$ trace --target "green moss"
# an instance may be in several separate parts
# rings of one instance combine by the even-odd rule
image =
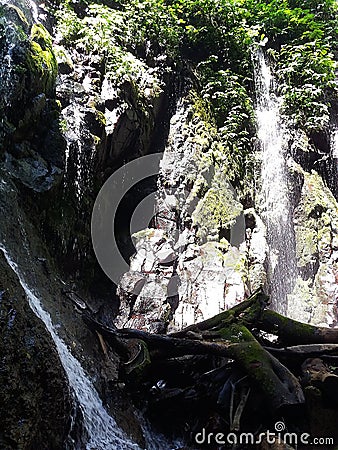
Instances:
[[[23,25],[27,26],[29,25],[28,21],[23,12],[20,8],[13,4],[7,4],[6,7],[9,10],[15,11],[15,12],[19,18]],[[1,16],[1,10],[0,12],[0,18]]]
[[[226,326],[220,330],[219,335],[221,338],[231,342],[234,343],[248,342],[253,341],[253,337],[251,333],[245,326],[237,324],[232,324],[227,326]]]
[[[324,184],[323,180],[316,171],[312,171],[311,174],[305,173],[303,190],[302,191],[302,202],[306,215],[309,216],[313,213],[320,207],[325,210],[333,208],[338,212],[338,206],[332,194],[328,188]]]
[[[249,376],[256,383],[272,404],[277,404],[280,402],[279,393],[286,390],[274,370],[271,357],[262,347],[247,328],[239,323],[226,325],[220,332],[221,337],[234,344],[228,347],[229,353]]]
[[[66,133],[68,130],[68,126],[67,122],[65,118],[59,120],[59,127],[62,133]]]
[[[194,224],[199,227],[198,235],[201,239],[210,233],[218,232],[222,228],[230,228],[233,224],[236,218],[242,212],[242,205],[234,199],[234,195],[230,188],[224,175],[219,171],[214,177],[210,188],[199,202],[192,216]]]
[[[295,226],[296,240],[296,244],[297,262],[299,267],[305,266],[309,263],[314,261],[314,256],[317,251],[317,233],[314,228],[310,228],[303,226]]]
[[[200,119],[207,124],[210,123],[210,124],[214,122],[211,111],[209,102],[206,101],[206,99],[201,98],[194,90],[190,95],[191,102],[193,106],[193,110],[195,115]]]
[[[34,24],[31,30],[30,41],[30,47],[27,53],[27,65],[32,78],[33,82],[40,91],[50,93],[54,87],[57,74],[57,62],[52,49],[52,41],[48,32],[42,24]]]
[[[33,25],[31,31],[30,36],[31,40],[36,42],[44,49],[42,50],[51,49],[52,45],[52,41],[51,37],[49,33],[42,24],[38,23]]]
[[[314,326],[297,321],[283,316],[271,310],[265,310],[263,313],[264,330],[269,332],[276,333],[287,345],[296,344],[303,344],[318,343],[318,329]]]
[[[106,119],[105,115],[101,111],[95,110],[95,115],[96,119],[99,123],[100,125],[105,126],[106,124]]]

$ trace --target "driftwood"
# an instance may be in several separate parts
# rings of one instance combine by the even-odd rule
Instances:
[[[338,358],[338,329],[333,329],[316,327],[289,319],[267,308],[269,298],[260,292],[256,292],[247,300],[231,309],[204,321],[190,326],[180,331],[166,335],[149,333],[145,331],[133,329],[118,329],[114,325],[108,326],[96,321],[87,311],[83,315],[85,322],[94,332],[99,333],[101,346],[104,349],[103,341],[115,348],[123,359],[123,376],[135,386],[147,386],[155,383],[149,392],[169,408],[176,404],[194,406],[201,399],[205,402],[213,398],[217,409],[228,409],[229,430],[239,431],[243,413],[251,399],[261,396],[265,408],[273,414],[277,414],[283,408],[301,407],[305,402],[304,390],[310,385],[326,391],[332,386],[336,394],[338,385],[338,376],[330,371],[321,358]],[[167,386],[165,381],[155,382],[156,377],[163,376],[169,379],[171,372],[177,373],[177,387]],[[266,332],[278,337],[277,342],[270,343],[264,338]],[[179,381],[188,378],[191,385]],[[209,364],[210,370],[205,371]]]

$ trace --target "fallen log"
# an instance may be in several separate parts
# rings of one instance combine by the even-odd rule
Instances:
[[[140,330],[111,328],[98,322],[86,315],[85,320],[90,327],[101,334],[109,342],[115,342],[117,337],[128,339],[137,339],[145,343],[149,351],[150,359],[161,359],[176,356],[205,354],[232,358],[252,380],[265,396],[273,409],[278,409],[282,406],[304,403],[304,396],[300,385],[296,377],[274,357],[265,350],[244,325],[233,324],[221,329],[218,335],[220,339],[215,342],[195,340],[148,333]]]
[[[260,291],[255,291],[248,299],[232,308],[204,321],[189,326],[178,332],[170,333],[171,337],[184,337],[190,332],[200,333],[203,337],[209,333],[209,337],[231,323],[240,321],[250,329],[254,328],[278,336],[280,340],[281,345],[288,346],[302,344],[323,344],[327,343],[331,344],[338,343],[338,328],[332,328],[318,327],[300,322],[286,317],[274,311],[267,309],[268,301],[268,297]]]
[[[157,359],[174,357],[188,355],[197,355],[210,354],[223,357],[230,357],[229,348],[232,344],[229,342],[216,343],[191,339],[179,339],[168,335],[152,334],[141,330],[124,328],[124,329],[111,328],[97,321],[87,314],[82,316],[85,322],[91,329],[99,332],[108,342],[113,343],[122,338],[127,339],[138,339],[144,341],[147,345],[153,358]]]
[[[246,412],[256,407],[256,412],[266,410],[269,417],[278,417],[283,406],[289,406],[290,424],[297,413],[308,410],[311,401],[315,401],[318,408],[327,403],[331,409],[336,407],[336,401],[330,397],[330,392],[338,393],[338,371],[334,368],[309,362],[309,358],[338,359],[338,330],[313,326],[290,319],[268,309],[268,298],[260,292],[255,292],[249,299],[229,310],[196,324],[187,327],[180,331],[168,334],[154,334],[138,329],[117,328],[112,324],[108,326],[101,323],[87,310],[82,313],[84,321],[100,340],[100,345],[106,355],[105,344],[113,348],[121,355],[124,381],[128,381],[132,391],[142,399],[153,405],[155,417],[162,411],[171,411],[173,420],[180,422],[180,413],[185,414],[194,420],[204,414],[205,405],[213,404],[210,414],[221,418],[226,415],[229,431],[239,431],[242,421],[248,420]],[[279,339],[270,343],[264,333],[274,334]],[[239,385],[237,379],[246,381]],[[191,360],[195,363],[188,367]],[[302,365],[306,359],[308,364]]]
[[[270,352],[279,355],[277,354],[297,355],[301,357],[312,357],[325,355],[336,356],[338,357],[338,344],[307,344],[303,345],[288,346],[280,348],[274,347],[264,346],[265,349]]]
[[[323,344],[327,343],[331,344],[338,343],[338,328],[332,328],[318,327],[300,322],[286,317],[276,312],[266,309],[261,312],[261,314],[256,324],[256,325],[260,330],[277,335],[282,343],[285,345],[308,344]]]

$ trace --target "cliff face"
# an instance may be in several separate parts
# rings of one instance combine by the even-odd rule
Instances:
[[[63,164],[63,140],[58,130],[58,109],[52,92],[57,72],[57,64],[51,48],[51,38],[43,27],[34,23],[33,11],[19,2],[1,6],[0,20],[1,34],[1,69],[0,80],[1,102],[0,146],[1,158],[1,187],[0,191],[1,217],[1,249],[15,247],[19,252],[24,250],[28,230],[24,230],[25,218],[18,205],[17,190],[12,180],[18,181],[22,189],[30,188],[29,196],[49,189],[61,175]],[[72,404],[64,370],[60,364],[54,343],[41,322],[29,307],[28,300],[18,279],[1,251],[0,271],[1,297],[0,305],[1,341],[1,365],[0,386],[2,402],[0,415],[1,419],[0,446],[7,449],[14,448],[30,449],[43,448],[58,449],[63,447],[69,430]],[[39,255],[35,253],[32,257],[34,263]]]
[[[201,1],[199,13],[206,28],[203,35],[190,15],[190,4],[177,13],[184,20],[183,43],[179,48],[185,64],[188,53],[190,73],[181,74],[186,86],[179,94],[170,120],[168,137],[159,171],[158,194],[154,202],[154,216],[150,228],[134,235],[136,254],[131,260],[131,270],[123,276],[118,293],[122,301],[118,324],[160,331],[180,327],[211,316],[243,299],[261,285],[270,293],[273,308],[305,322],[335,326],[337,295],[335,281],[337,274],[337,186],[336,123],[335,38],[330,33],[330,20],[336,21],[335,6],[331,11],[329,6],[307,5],[308,9],[300,10],[298,2],[292,3],[287,11],[279,4],[280,21],[274,23],[277,4],[257,7],[247,18],[244,6],[236,12],[247,20],[236,36],[231,23],[223,24],[221,7],[217,19],[210,3],[210,17],[204,16],[206,5]],[[325,15],[329,29],[319,31],[319,19]],[[214,27],[217,22],[222,30],[218,35]],[[305,23],[314,31],[309,33],[303,28]],[[190,33],[192,25],[196,33],[193,40]]]
[[[119,424],[142,444],[142,431],[121,386],[112,393],[105,388],[118,380],[117,359],[101,367],[101,349],[83,325],[78,311],[83,301],[103,320],[163,333],[205,319],[240,302],[261,285],[272,295],[273,307],[306,322],[337,325],[338,236],[337,174],[338,148],[336,66],[337,38],[336,34],[337,10],[334,2],[223,2],[222,6],[212,1],[191,2],[131,1],[111,5],[92,2],[61,2],[38,7],[19,0],[0,6],[0,107],[1,201],[0,243],[17,263],[28,284],[38,292],[61,336],[97,382],[96,386],[111,407]],[[40,448],[44,432],[52,437],[46,448],[60,448],[68,433],[71,403],[67,377],[48,334],[29,309],[18,280],[2,256],[0,263],[2,296],[1,307],[5,369],[0,375],[6,404],[0,412],[5,418],[6,405],[14,404],[1,437],[9,448]],[[116,214],[114,233],[118,250],[130,265],[116,287],[102,272],[91,246],[90,225],[93,206],[102,184],[119,168],[132,160],[159,152],[164,156],[153,178],[146,177],[127,192]],[[102,204],[97,221],[110,212],[109,205]],[[114,401],[123,402],[127,414],[117,412]],[[10,359],[17,344],[21,363]],[[142,214],[143,200],[149,197],[149,212]],[[39,402],[41,406],[36,416],[27,417]],[[58,422],[52,425],[53,414],[57,414]],[[119,193],[124,189],[122,185],[113,187]],[[55,406],[47,413],[48,403]]]
[[[58,449],[63,448],[70,426],[70,419],[72,408],[72,403],[68,389],[65,374],[59,362],[58,356],[52,340],[29,307],[24,292],[17,279],[6,263],[3,255],[1,254],[1,362],[0,389],[2,401],[0,413],[2,425],[0,435],[0,444],[3,449],[17,448],[34,449],[39,448]]]
[[[90,233],[84,236],[84,227],[88,232],[91,204],[88,192],[94,192],[91,183],[87,187],[89,168],[78,174],[79,162],[74,146],[80,140],[87,152],[80,162],[85,165],[87,155],[94,147],[94,138],[87,128],[96,126],[102,131],[102,123],[96,124],[96,115],[89,109],[84,109],[84,122],[77,127],[76,116],[73,131],[65,128],[61,113],[66,114],[69,99],[65,92],[57,98],[55,86],[58,66],[52,46],[52,38],[44,25],[50,26],[45,10],[37,9],[35,3],[18,2],[1,6],[1,72],[0,76],[1,102],[1,137],[0,238],[1,248],[0,273],[1,365],[0,386],[2,401],[0,414],[1,418],[0,447],[6,449],[47,449],[84,448],[89,440],[89,417],[94,426],[119,429],[104,409],[96,389],[102,394],[107,405],[115,406],[117,422],[137,441],[144,442],[139,422],[135,417],[132,406],[118,384],[112,392],[107,390],[108,384],[118,382],[118,362],[112,353],[112,363],[102,365],[100,347],[82,321],[80,312],[84,296],[88,305],[96,312],[103,303],[100,294],[89,295],[88,288],[92,281],[93,262],[82,263],[86,270],[80,273],[79,264],[90,245]],[[77,360],[85,361],[86,370],[95,381],[94,387]],[[75,242],[84,243],[80,255],[75,246]],[[72,102],[75,97],[75,83],[71,87]],[[113,441],[120,439],[111,433]],[[87,283],[85,273],[91,276]],[[72,148],[75,152],[67,159]],[[103,426],[99,420],[108,421]],[[87,198],[82,194],[86,188]]]
[[[64,155],[65,143],[60,133],[58,120],[59,108],[54,96],[54,86],[57,73],[57,63],[52,48],[52,38],[42,24],[36,22],[35,11],[22,2],[4,4],[1,8],[1,56],[2,64],[0,76],[1,82],[1,122],[0,131],[2,156],[9,171],[24,185],[36,192],[43,192],[50,189],[60,178],[64,165]]]

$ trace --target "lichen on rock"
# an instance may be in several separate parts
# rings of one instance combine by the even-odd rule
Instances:
[[[37,89],[48,94],[54,89],[57,72],[57,62],[52,47],[52,42],[51,37],[48,32],[42,24],[34,24],[31,29],[30,36],[30,47],[27,56],[27,64],[29,71],[29,75],[32,80],[32,84],[35,84]]]
[[[202,239],[218,239],[219,232],[223,229],[230,229],[243,209],[241,204],[235,200],[234,193],[222,172],[220,171],[215,173],[210,187],[205,194],[199,201],[192,215],[193,222],[198,228],[197,236]]]
[[[337,268],[337,257],[336,250],[338,214],[338,204],[332,193],[325,184],[323,180],[316,171],[307,172],[298,166],[298,170],[303,179],[299,202],[294,212],[297,256],[297,262],[300,272],[293,292],[289,299],[289,306],[288,310],[291,317],[318,324],[328,323],[332,325],[336,324],[336,302],[337,294],[334,281]]]

